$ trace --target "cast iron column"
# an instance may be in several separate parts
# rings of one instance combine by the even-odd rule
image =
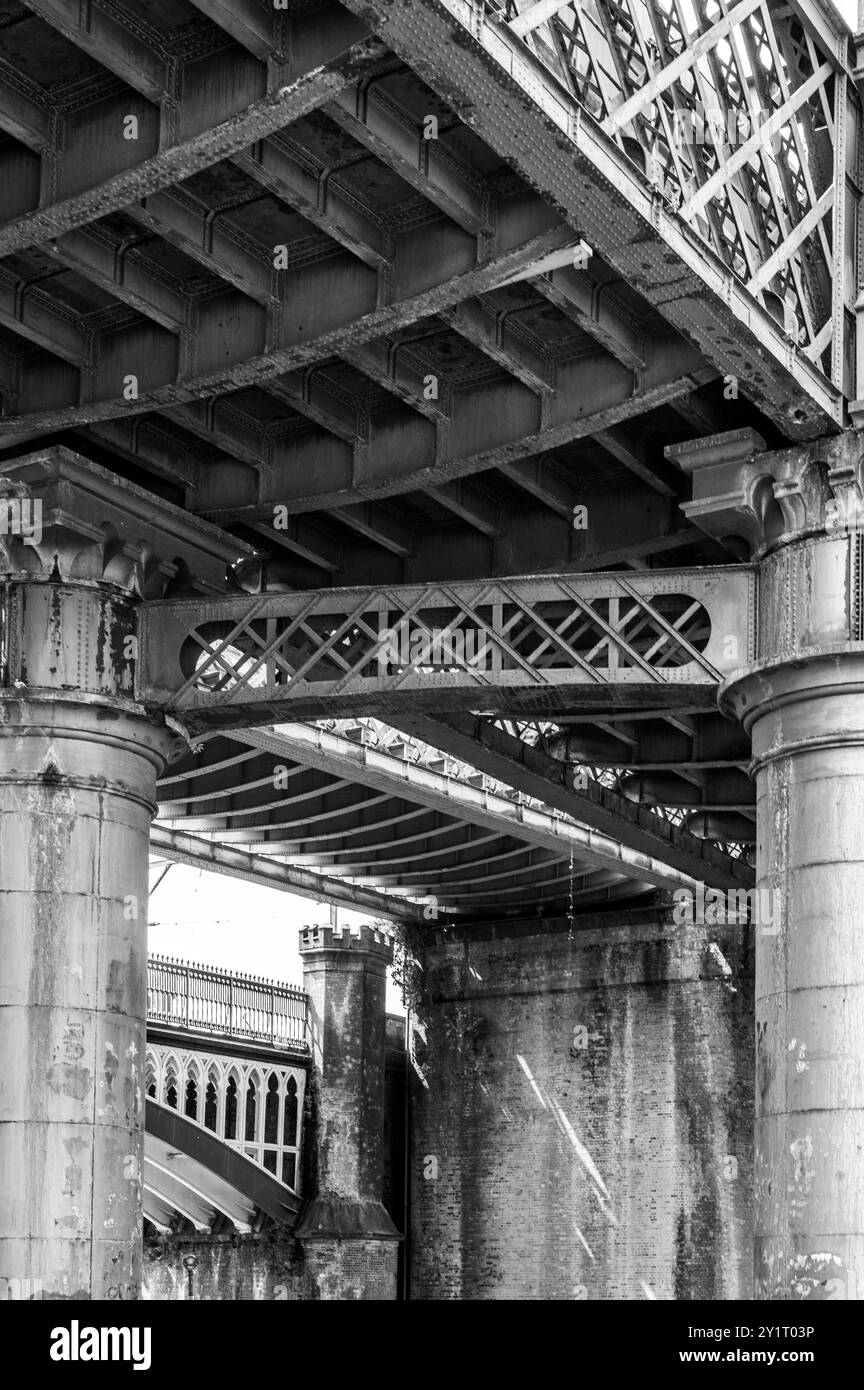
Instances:
[[[822,536],[784,546],[762,563],[760,579],[760,662],[725,686],[720,704],[752,733],[753,772],[757,785],[757,884],[775,896],[771,920],[755,924],[756,966],[755,1267],[757,1297],[778,1300],[864,1298],[864,929],[864,648],[855,638],[860,621],[860,538]]]
[[[0,1275],[25,1281],[48,1298],[136,1299],[140,1289],[149,824],[155,808],[156,778],[169,744],[165,730],[130,699],[135,649],[135,599],[112,584],[34,581],[2,586],[8,685],[0,693],[0,1053]]]
[[[136,689],[139,615],[144,599],[220,590],[227,565],[244,544],[58,445],[3,463],[0,494],[27,498],[28,534],[0,530],[0,1058],[0,1281],[43,1298],[137,1299],[140,1292],[149,825],[156,806],[156,781],[173,744],[186,744]]]

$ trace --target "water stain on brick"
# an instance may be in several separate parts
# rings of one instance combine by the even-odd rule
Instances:
[[[608,913],[609,927],[569,942],[564,931],[495,928],[495,939],[472,937],[469,960],[481,980],[452,964],[466,962],[465,942],[439,939],[426,956],[430,1088],[413,1087],[414,1153],[438,1155],[439,1179],[427,1183],[414,1162],[412,1288],[419,1299],[540,1298],[604,1300],[643,1296],[641,1279],[661,1298],[749,1297],[748,1119],[752,1103],[752,988],[735,956],[736,996],[699,976],[706,935],[702,928],[688,937],[665,930],[659,914],[637,932]],[[471,1020],[484,1017],[497,1058],[495,1071],[478,1078]],[[590,1044],[575,1057],[570,1046],[574,1023],[586,1027]],[[730,1152],[740,1167],[735,1182],[726,1177]],[[727,1116],[735,1114],[734,1141]]]

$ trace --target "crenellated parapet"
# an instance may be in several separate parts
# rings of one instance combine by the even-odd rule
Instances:
[[[371,924],[352,929],[322,925],[306,926],[299,932],[304,984],[308,996],[311,1057],[310,1149],[314,1147],[309,1200],[297,1229],[311,1267],[341,1269],[345,1242],[357,1243],[365,1249],[364,1258],[380,1265],[385,1282],[395,1292],[397,1230],[383,1205],[385,1022],[386,969],[393,959],[393,943],[388,933]],[[331,1274],[329,1297],[342,1297],[344,1275]]]
[[[393,937],[380,928],[366,924],[354,928],[315,924],[303,927],[300,932],[300,953],[305,956],[314,951],[346,951],[358,955],[362,953],[378,956],[386,965],[393,960]]]

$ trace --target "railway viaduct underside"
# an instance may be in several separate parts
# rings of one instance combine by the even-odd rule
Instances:
[[[859,45],[823,0],[395,0],[391,3],[239,0],[0,0],[0,544],[2,548],[0,807],[2,894],[0,1252],[11,1277],[40,1280],[53,1298],[139,1289],[148,855],[191,863],[437,932],[589,916],[614,923],[677,892],[760,890],[777,909],[749,923],[755,955],[756,1062],[753,1196],[757,1298],[811,1298],[824,1258],[845,1298],[864,1297],[864,959],[859,921],[864,895],[864,542],[862,164]]]

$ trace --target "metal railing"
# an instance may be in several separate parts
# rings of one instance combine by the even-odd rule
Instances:
[[[189,963],[152,954],[148,960],[147,1023],[163,1024],[173,1028],[261,1042],[306,1051],[307,996],[303,990],[272,980]]]

